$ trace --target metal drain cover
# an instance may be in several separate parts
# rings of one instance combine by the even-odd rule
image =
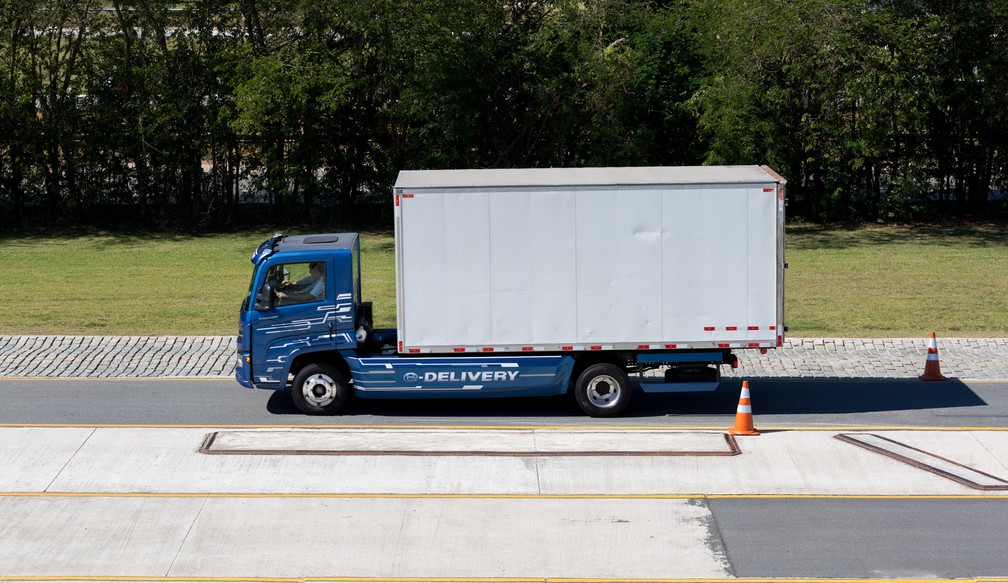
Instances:
[[[220,431],[207,435],[200,449],[204,454],[315,455],[393,455],[522,456],[736,456],[740,451],[733,437],[723,432],[640,430],[493,429],[434,429],[410,428],[388,429],[363,428],[327,429],[281,429]]]
[[[841,440],[887,456],[955,481],[975,489],[986,490],[997,490],[1008,489],[1008,480],[991,475],[947,459],[888,438],[873,434],[839,434],[835,437]]]

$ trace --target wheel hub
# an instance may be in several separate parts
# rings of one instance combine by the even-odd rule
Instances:
[[[589,401],[597,407],[604,408],[610,407],[614,405],[618,402],[620,392],[619,385],[615,378],[608,375],[602,375],[596,377],[589,382],[587,392]]]
[[[303,395],[307,401],[317,406],[322,407],[329,405],[336,399],[337,392],[334,380],[323,374],[317,374],[308,378],[304,384]]]

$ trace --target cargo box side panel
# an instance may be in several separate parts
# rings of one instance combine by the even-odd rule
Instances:
[[[490,253],[488,236],[489,228],[488,196],[487,192],[444,192],[420,191],[400,201],[401,235],[398,245],[401,260],[399,270],[403,312],[400,316],[400,339],[408,346],[454,345],[462,338],[474,344],[489,344],[491,340]]]
[[[663,192],[662,220],[663,226],[661,275],[662,273],[663,307],[662,337],[655,340],[675,342],[695,341],[701,338],[707,310],[707,287],[708,253],[706,232],[709,224],[716,221],[715,217],[708,216],[702,198],[695,189],[670,189]]]
[[[746,347],[775,345],[782,296],[779,216],[781,211],[775,182],[742,184],[444,188],[411,189],[396,209],[399,337],[409,352],[508,351],[608,348],[637,349],[642,343],[653,349],[676,343],[677,348]]]
[[[777,300],[777,209],[777,185],[769,184],[764,187],[751,189],[748,194],[748,214],[749,228],[747,249],[748,283],[748,292],[747,341],[758,343],[765,347],[776,346]]]
[[[665,191],[662,215],[664,224],[662,281],[664,308],[663,327],[664,341],[708,346],[713,343],[740,342],[745,339],[748,331],[748,285],[747,248],[749,223],[748,212],[748,187],[720,187],[671,189]]]
[[[662,191],[652,188],[615,193],[616,197],[622,200],[620,227],[621,257],[617,266],[621,298],[620,321],[617,331],[621,342],[634,345],[644,339],[659,337],[663,334],[662,325],[663,303],[660,266],[662,258]]]
[[[748,238],[748,188],[725,188],[710,190],[704,194],[705,214],[714,217],[713,227],[706,231],[708,258],[706,285],[708,292],[702,329],[705,338],[712,340],[737,341],[744,339],[748,314],[748,276],[746,247]]]
[[[624,189],[579,190],[576,198],[577,236],[577,342],[606,345],[637,342],[642,338],[657,338],[661,336],[661,294],[660,275],[657,270],[661,262],[661,194],[655,189],[628,188]]]
[[[517,190],[495,193],[490,198],[490,224],[492,316],[492,345],[531,347],[569,342],[576,334],[574,193],[570,191]]]

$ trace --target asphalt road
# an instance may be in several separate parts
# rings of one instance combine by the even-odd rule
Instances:
[[[343,415],[332,417],[308,417],[296,410],[287,393],[242,388],[232,380],[78,380],[0,380],[3,406],[0,410],[0,423],[52,424],[249,425],[636,425],[731,427],[741,386],[738,382],[724,382],[717,392],[664,395],[636,394],[628,412],[619,419],[594,419],[584,416],[570,398],[466,400],[355,400]],[[951,381],[932,383],[909,380],[808,380],[752,379],[750,385],[756,427],[832,426],[1003,427],[1008,421],[1008,383]]]
[[[1004,577],[1008,574],[1008,555],[1005,551],[1004,525],[1008,523],[1008,500],[836,499],[713,499],[708,502],[736,577],[790,577],[914,579]]]
[[[1008,553],[1004,552],[1004,525],[1008,523],[1008,496],[990,496],[938,498],[904,497],[783,496],[697,497],[692,502],[707,508],[712,518],[710,546],[722,549],[734,577],[769,577],[918,579],[1008,577]],[[732,425],[739,389],[738,383],[725,382],[716,393],[656,396],[637,395],[626,417],[604,420],[587,418],[568,399],[413,401],[356,401],[345,415],[325,418],[303,416],[294,407],[286,394],[244,389],[231,380],[5,380],[0,381],[0,425],[54,424],[105,425],[109,424],[226,426],[231,425],[442,425],[455,426],[506,425],[649,426],[725,428]],[[750,383],[757,428],[872,427],[1002,428],[1008,420],[1008,383],[980,382],[923,383],[915,380],[800,380],[752,379]],[[634,552],[617,541],[599,540],[599,552]],[[601,504],[620,505],[619,500],[601,500]]]

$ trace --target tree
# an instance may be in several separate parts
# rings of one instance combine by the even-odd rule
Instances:
[[[25,48],[34,42],[32,19],[36,7],[28,3],[9,3],[0,14],[0,28],[4,33],[0,38],[0,66],[3,70],[0,79],[0,141],[0,174],[2,178],[0,195],[8,198],[12,209],[11,216],[17,223],[22,220],[29,188],[26,181],[34,169],[32,154],[29,148],[38,129],[34,114],[34,104],[29,98],[28,76],[30,51]]]

